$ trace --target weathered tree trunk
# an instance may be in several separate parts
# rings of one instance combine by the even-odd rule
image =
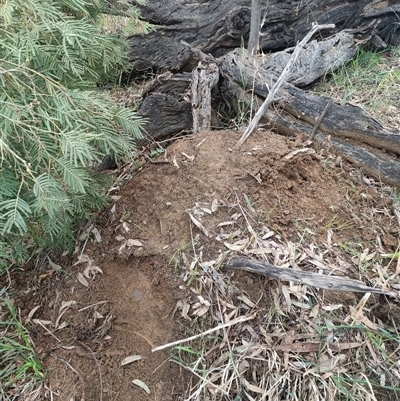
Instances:
[[[237,47],[246,46],[249,36],[251,12],[251,0],[220,0],[198,1],[166,0],[161,3],[157,1],[149,1],[141,9],[143,18],[155,24],[156,30],[148,35],[135,35],[130,37],[131,49],[130,58],[139,72],[150,68],[160,71],[178,71],[184,68],[188,71],[195,67],[191,53],[188,47],[181,43],[182,40],[205,53],[218,57]],[[400,3],[395,0],[382,1],[370,0],[310,0],[301,2],[293,0],[261,0],[261,15],[265,15],[265,20],[261,31],[260,46],[265,53],[272,52],[293,46],[305,36],[313,22],[321,24],[336,24],[335,31],[322,33],[325,37],[344,29],[357,28],[368,25],[374,20],[379,20],[375,33],[387,43],[394,44],[399,42],[398,17],[400,10]]]

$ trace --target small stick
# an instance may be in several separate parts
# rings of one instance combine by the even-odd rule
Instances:
[[[256,314],[254,314],[250,316],[243,316],[235,319],[231,321],[208,330],[199,334],[183,339],[163,345],[152,349],[152,352],[158,351],[164,349],[180,344],[188,342],[198,338],[203,337],[216,331],[224,328],[232,326],[236,324],[251,320],[255,318]]]
[[[277,81],[275,83],[264,102],[262,104],[242,136],[235,146],[236,151],[240,149],[251,134],[257,125],[267,109],[272,102],[274,101],[276,94],[282,85],[286,80],[301,51],[305,45],[318,30],[334,28],[336,26],[333,24],[321,25],[315,24],[309,32],[303,39],[295,48],[289,60]]]
[[[322,121],[329,109],[333,102],[333,99],[330,99],[327,103],[322,113],[317,120],[316,123],[313,128],[312,132],[310,136],[310,139],[313,140],[320,125]]]

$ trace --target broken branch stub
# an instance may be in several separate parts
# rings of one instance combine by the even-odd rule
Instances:
[[[193,130],[193,133],[205,132],[211,129],[211,89],[217,84],[219,77],[219,68],[214,62],[201,60],[193,71],[192,76],[192,86],[191,90],[192,96]]]

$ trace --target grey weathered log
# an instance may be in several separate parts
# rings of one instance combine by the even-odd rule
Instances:
[[[353,106],[344,106],[333,102],[328,109],[325,116],[321,117],[331,99],[312,95],[288,83],[279,93],[279,99],[273,106],[279,111],[269,110],[264,114],[264,121],[281,134],[288,135],[303,134],[310,137],[316,129],[316,142],[323,144],[329,143],[330,148],[361,167],[366,173],[393,185],[400,186],[400,165],[392,153],[400,154],[400,134],[389,132],[360,108]],[[341,63],[353,57],[358,45],[368,40],[378,31],[387,39],[391,28],[381,30],[382,24],[374,26],[373,18],[384,13],[388,26],[392,26],[389,15],[398,9],[400,5],[393,5],[392,10],[382,2],[360,2],[359,5],[364,14],[358,21],[370,22],[368,26],[358,29],[345,30],[322,41],[312,41],[304,50],[290,79],[299,86],[308,84],[338,66],[337,59]],[[247,103],[256,111],[257,100],[260,105],[268,95],[269,88],[273,85],[291,53],[292,48],[258,59],[257,63],[247,57],[244,49],[238,49],[216,60],[224,77],[219,83],[219,96],[234,109],[241,102]],[[152,138],[161,139],[182,131],[191,131],[193,120],[189,86],[191,81],[191,73],[159,75],[149,86],[145,93],[145,97],[138,113],[149,119],[145,129]],[[178,35],[179,44],[183,47],[177,47],[175,37],[171,49],[164,46],[166,38],[158,32],[157,36],[162,52],[173,52],[178,49],[178,56],[173,57],[174,66],[170,65],[171,69],[178,69],[182,67],[181,59],[190,64],[199,59],[204,59],[203,50],[210,49],[201,41],[190,41],[191,46],[181,42]],[[339,15],[355,6],[355,2],[349,2],[337,8]],[[234,15],[230,14],[218,26],[222,27],[217,36],[225,37],[224,24]],[[173,20],[186,5],[180,5],[168,16]],[[214,5],[217,12],[222,5],[228,6],[224,1],[215,1]],[[306,14],[302,8],[298,13],[299,21]],[[174,2],[170,1],[166,3],[167,10]],[[210,13],[207,18],[212,21],[214,15]],[[336,17],[327,22],[337,22]],[[238,10],[232,5],[232,13]],[[157,64],[157,52],[153,53]],[[355,13],[352,18],[359,18]],[[211,46],[211,38],[207,43]],[[212,53],[217,54],[221,49]],[[254,95],[249,94],[254,90]]]
[[[348,138],[396,153],[400,155],[400,134],[388,132],[382,125],[359,107],[355,106],[332,103],[324,118],[320,123],[319,132],[341,138]],[[263,117],[272,121],[278,132],[292,135],[302,133],[309,137],[319,117],[323,112],[330,98],[317,96],[286,83],[278,94],[279,98],[280,114],[268,109]],[[233,81],[238,93],[237,98],[231,99],[232,105],[239,100],[246,100],[240,97],[240,86],[246,83],[245,90],[251,90],[263,100],[268,96],[270,86],[276,81],[277,77],[259,67],[255,68],[253,61],[243,62],[243,52],[233,51],[224,57],[220,68],[222,73],[229,81]],[[230,92],[234,96],[235,89],[231,88]]]
[[[251,0],[222,0],[196,1],[166,0],[161,3],[156,1],[148,1],[146,5],[141,7],[142,17],[155,25],[156,30],[148,35],[134,35],[130,37],[131,48],[129,57],[139,72],[149,68],[165,71],[169,70],[178,71],[185,67],[190,71],[198,62],[192,63],[192,53],[180,42],[183,40],[205,52],[219,57],[234,48],[247,45],[250,27]],[[344,29],[357,28],[368,25],[372,20],[380,20],[375,33],[385,42],[394,45],[399,41],[398,18],[400,11],[400,4],[396,1],[354,0],[310,0],[306,2],[287,0],[261,0],[261,14],[266,16],[261,30],[260,45],[265,54],[293,46],[306,35],[312,22],[320,24],[336,24],[336,33]]]
[[[318,288],[329,290],[340,291],[358,292],[365,293],[367,292],[385,294],[391,294],[380,289],[366,286],[361,281],[339,276],[325,275],[307,271],[297,270],[289,268],[278,267],[270,264],[254,260],[239,257],[235,257],[227,262],[226,267],[231,269],[242,270],[275,278],[284,281],[290,281],[304,284]]]

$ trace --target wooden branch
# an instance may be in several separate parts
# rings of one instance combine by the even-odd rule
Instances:
[[[275,99],[277,93],[281,87],[286,81],[287,76],[289,75],[293,66],[297,60],[300,53],[303,48],[315,33],[321,30],[326,29],[330,29],[336,26],[332,24],[322,25],[315,24],[310,31],[295,48],[287,64],[278,79],[275,83],[272,88],[269,92],[267,97],[257,112],[253,119],[240,139],[235,146],[236,150],[240,149],[256,127],[262,117],[270,105]]]
[[[243,270],[263,275],[285,281],[291,281],[300,283],[315,287],[329,290],[340,291],[359,292],[363,293],[367,292],[385,294],[392,294],[379,289],[366,286],[360,281],[351,279],[347,277],[331,276],[310,272],[278,267],[265,263],[244,258],[235,257],[228,261],[226,267],[232,269]]]

